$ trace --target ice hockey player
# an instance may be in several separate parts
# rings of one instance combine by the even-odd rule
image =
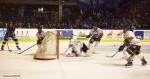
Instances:
[[[102,29],[99,28],[95,25],[94,25],[89,34],[89,35],[86,36],[86,38],[90,38],[90,39],[88,46],[89,50],[90,48],[91,47],[94,42],[95,44],[94,43],[94,48],[93,55],[95,52],[95,50],[99,43],[100,43],[102,36],[103,38],[103,33]]]
[[[37,38],[38,38],[37,42],[38,48],[41,44],[43,39],[44,39],[45,33],[42,29],[42,26],[38,26],[40,27],[37,27],[38,31],[36,34]]]
[[[71,50],[71,54],[70,52],[67,56],[72,57],[76,56],[75,57],[81,56],[80,55],[83,51],[87,57],[88,56],[87,51],[88,50],[87,46],[83,43],[79,41],[75,40],[77,39],[74,39],[70,40],[69,48],[73,49]]]
[[[140,51],[141,47],[139,40],[135,37],[135,34],[131,31],[130,30],[128,27],[124,27],[123,30],[124,36],[123,34],[124,40],[124,41],[123,45],[120,46],[118,50],[119,52],[121,51],[126,47],[128,48],[126,50],[130,56],[127,58],[127,64],[126,62],[125,66],[132,66],[133,64],[133,60],[134,56],[137,56],[141,59],[142,63],[140,64],[145,65],[147,64],[147,62],[144,57],[145,56],[141,56],[140,52],[141,53]]]
[[[7,42],[9,39],[10,38],[14,39],[12,40],[15,41],[17,49],[20,50],[22,49],[19,47],[18,39],[16,38],[15,31],[15,27],[12,22],[10,22],[7,27],[7,29],[6,34],[5,34],[3,43],[1,47],[1,50],[4,50],[4,47]]]

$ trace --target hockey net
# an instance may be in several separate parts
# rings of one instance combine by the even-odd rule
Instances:
[[[37,50],[35,56],[34,54],[34,59],[48,60],[55,59],[59,59],[59,32],[55,31],[47,31],[43,40],[40,46]]]

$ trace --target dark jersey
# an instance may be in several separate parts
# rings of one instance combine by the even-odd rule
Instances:
[[[6,36],[7,35],[9,36],[14,35],[15,29],[14,27],[8,27],[6,32]]]

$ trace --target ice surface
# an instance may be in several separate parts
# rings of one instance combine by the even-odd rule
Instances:
[[[60,59],[58,60],[34,60],[33,57],[37,49],[37,46],[34,47],[20,55],[15,53],[17,53],[22,52],[17,50],[14,44],[10,44],[10,50],[11,48],[13,52],[11,52],[7,51],[7,46],[5,46],[6,51],[0,51],[0,79],[149,79],[150,77],[150,65],[142,66],[141,67],[141,62],[139,58],[137,56],[134,60],[134,65],[131,67],[127,68],[123,65],[127,62],[125,61],[127,60],[123,59],[124,56],[122,52],[118,53],[114,58],[109,58],[105,56],[109,55],[113,55],[116,52],[118,48],[121,43],[105,43],[103,42],[99,44],[98,48],[96,48],[96,54],[92,54],[91,53],[89,57],[82,57],[84,56],[78,57],[67,57],[60,55]],[[142,43],[142,50],[141,48],[142,55],[144,55],[149,64],[150,62],[150,43]],[[60,45],[60,53],[63,53],[68,47],[68,42],[61,42]],[[24,42],[26,43],[20,43],[20,46],[23,50],[36,43],[30,43]]]

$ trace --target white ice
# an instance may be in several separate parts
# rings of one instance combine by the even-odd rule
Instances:
[[[133,66],[128,68],[123,65],[127,62],[126,61],[122,52],[118,53],[114,58],[109,58],[105,56],[109,55],[113,55],[116,52],[118,48],[121,43],[105,43],[103,42],[99,44],[98,48],[96,48],[96,54],[92,54],[91,53],[89,57],[82,57],[84,56],[78,57],[67,57],[60,55],[60,59],[52,60],[35,60],[34,61],[33,56],[38,48],[36,46],[27,51],[20,55],[15,53],[17,53],[21,52],[16,49],[15,44],[10,44],[10,49],[14,50],[12,51],[14,52],[10,52],[7,50],[7,46],[5,46],[6,51],[0,51],[0,79],[150,79],[150,65],[142,66],[141,63],[140,59],[136,57],[134,60],[134,64]],[[141,52],[145,57],[149,64],[150,62],[150,43],[142,43],[142,47]],[[63,53],[68,47],[68,42],[61,42],[60,45],[60,53]],[[27,43],[20,43],[20,46],[23,50],[30,46],[34,44],[35,43],[29,43],[25,42]]]

